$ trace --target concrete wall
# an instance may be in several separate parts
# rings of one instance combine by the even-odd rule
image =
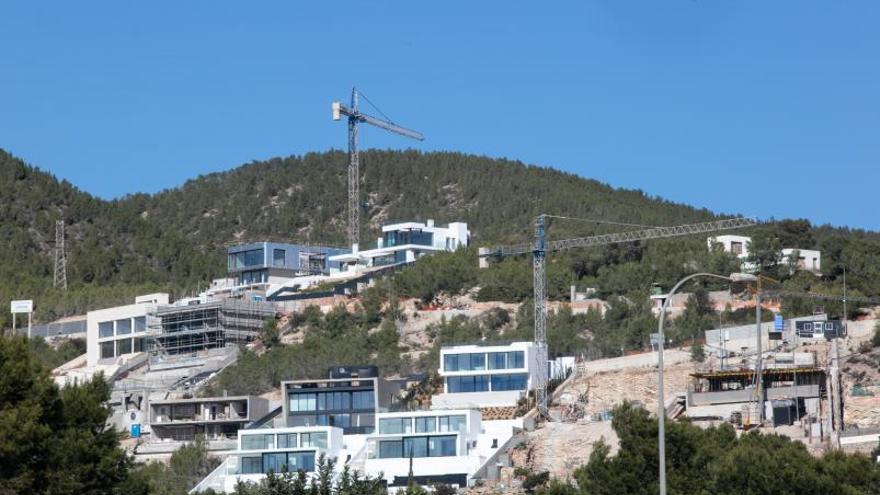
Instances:
[[[88,312],[86,329],[87,337],[87,365],[91,367],[99,364],[100,358],[100,343],[105,342],[144,337],[145,332],[134,332],[134,321],[130,321],[132,328],[131,333],[117,336],[114,324],[114,337],[99,337],[99,323],[104,322],[128,319],[132,320],[137,317],[145,317],[149,308],[149,304],[142,303],[110,308]]]

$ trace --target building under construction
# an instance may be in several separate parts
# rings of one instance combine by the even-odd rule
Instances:
[[[236,345],[248,342],[258,335],[267,320],[275,316],[276,311],[272,303],[229,298],[203,301],[197,300],[181,305],[156,306],[147,315],[149,349],[153,356],[192,354],[229,345]]]

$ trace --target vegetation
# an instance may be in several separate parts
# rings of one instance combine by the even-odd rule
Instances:
[[[667,476],[669,493],[708,494],[790,494],[795,495],[880,494],[880,467],[864,454],[851,455],[836,451],[819,458],[812,457],[802,443],[778,435],[753,432],[738,437],[730,424],[704,429],[685,422],[667,423]],[[587,464],[575,472],[577,487],[557,481],[539,493],[572,495],[655,494],[658,486],[657,423],[645,410],[625,403],[615,409],[612,424],[620,440],[620,448],[616,456],[611,456],[609,447],[601,442],[596,445]]]
[[[359,473],[350,471],[348,466],[344,466],[342,471],[338,476],[334,476],[333,470],[335,465],[335,460],[325,458],[322,453],[316,463],[316,475],[309,479],[303,471],[296,472],[270,473],[259,483],[247,483],[239,481],[234,491],[234,495],[387,495],[387,490],[382,478],[362,477]]]
[[[220,464],[220,460],[208,455],[206,443],[203,437],[197,437],[194,442],[186,444],[175,451],[167,464],[156,461],[141,465],[132,471],[128,485],[129,493],[135,494],[139,492],[151,495],[185,495]]]
[[[100,375],[87,382],[58,389],[43,364],[23,337],[0,337],[0,493],[107,494],[136,493],[136,485],[128,480],[133,461],[119,447],[119,434],[105,424],[111,412],[107,404],[111,390]]]

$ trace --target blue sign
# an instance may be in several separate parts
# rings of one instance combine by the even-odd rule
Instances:
[[[783,331],[784,329],[784,320],[782,315],[775,315],[774,328],[775,331]]]
[[[139,438],[141,433],[141,425],[137,423],[133,423],[130,425],[131,437],[134,438]]]

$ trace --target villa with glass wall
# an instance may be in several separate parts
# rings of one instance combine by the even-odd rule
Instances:
[[[362,250],[357,246],[353,246],[350,252],[331,256],[329,260],[351,267],[374,267],[413,262],[422,255],[445,251],[454,251],[461,247],[466,247],[469,242],[470,233],[467,228],[467,222],[453,222],[444,227],[435,225],[434,221],[429,219],[425,222],[403,222],[384,225],[382,229],[382,237],[378,238],[374,247]]]
[[[278,283],[287,279],[303,275],[328,274],[341,268],[339,262],[329,260],[331,256],[348,252],[343,248],[336,248],[324,246],[315,246],[268,242],[258,242],[232,246],[227,249],[228,271],[229,275],[234,278],[237,285]]]
[[[517,342],[505,345],[467,345],[441,348],[440,374],[444,382],[444,393],[433,397],[433,403],[445,407],[470,407],[515,406],[520,398],[535,388],[538,381],[538,359],[546,359],[546,355],[538,356],[539,348],[533,342]]]

